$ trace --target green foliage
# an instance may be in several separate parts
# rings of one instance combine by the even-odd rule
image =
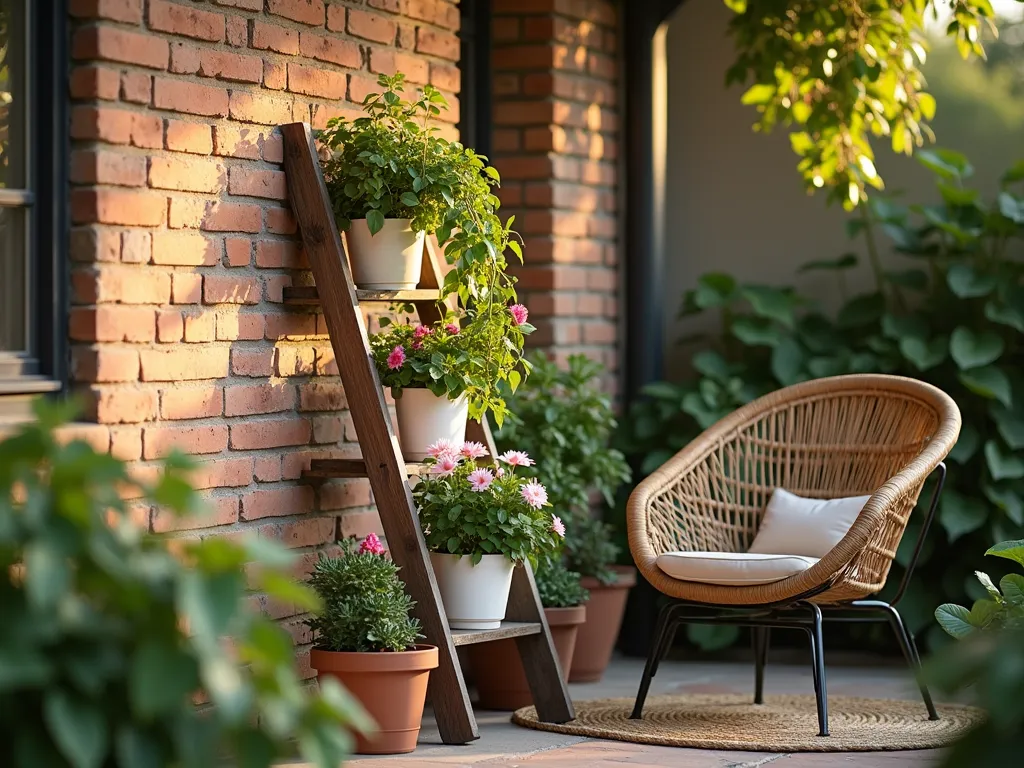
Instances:
[[[903,207],[881,197],[872,197],[847,224],[852,236],[862,237],[876,283],[872,291],[849,298],[833,317],[822,312],[812,299],[788,288],[743,285],[728,275],[706,274],[682,301],[682,315],[713,311],[721,317],[722,330],[693,359],[696,376],[681,383],[660,382],[646,387],[644,399],[633,404],[618,445],[638,462],[647,475],[716,421],[757,396],[804,380],[839,374],[877,372],[904,375],[931,382],[953,396],[963,414],[963,430],[949,461],[949,475],[934,528],[902,605],[913,631],[924,631],[935,606],[947,599],[968,603],[979,553],[996,541],[1024,537],[1024,378],[1020,361],[1024,328],[1024,267],[1019,256],[1024,227],[1024,197],[1015,191],[1024,175],[1011,167],[992,203],[965,185],[971,166],[964,156],[944,150],[918,157],[936,175],[940,202]],[[923,518],[914,513],[888,582],[895,584],[908,559]],[[891,239],[902,263],[898,269],[884,269],[876,238],[881,230]],[[844,273],[857,263],[855,256],[828,262],[820,260],[804,268],[834,272],[842,290]]]
[[[610,584],[615,578],[609,567],[617,558],[619,547],[611,543],[611,533],[607,525],[593,518],[590,512],[592,492],[599,492],[608,504],[612,504],[616,489],[630,478],[631,472],[621,452],[608,445],[617,426],[609,396],[598,387],[603,367],[583,355],[571,355],[565,370],[539,352],[531,357],[532,375],[508,401],[511,415],[494,436],[500,446],[518,445],[537,459],[537,465],[526,470],[527,474],[537,477],[548,490],[552,503],[565,522],[567,532],[565,549],[570,569]]]
[[[756,108],[760,115],[754,129],[767,132],[780,123],[789,129],[793,151],[800,157],[798,168],[810,191],[827,187],[829,200],[840,200],[849,210],[867,197],[868,188],[884,188],[875,166],[871,138],[887,139],[895,152],[908,154],[934,138],[927,124],[935,116],[936,100],[928,91],[920,67],[926,57],[927,43],[922,31],[927,14],[940,6],[933,0],[907,2],[847,0],[798,6],[773,0],[724,0],[737,15],[730,21],[730,32],[737,47],[737,59],[727,74],[727,83],[750,83],[741,101]],[[954,0],[948,4],[955,14],[946,32],[954,40],[962,57],[985,56],[980,37],[983,27],[995,32],[993,8],[988,0]]]
[[[541,561],[535,574],[537,588],[542,604],[546,608],[559,608],[579,606],[589,600],[589,592],[581,584],[581,574],[567,569],[560,559],[552,558],[547,558]]]
[[[1004,575],[997,586],[985,572],[977,571],[976,576],[988,596],[975,601],[970,609],[951,603],[940,605],[935,612],[935,617],[941,627],[954,638],[961,639],[979,630],[991,630],[1012,627],[1024,628],[1024,574],[1012,573]],[[985,554],[1010,559],[1024,566],[1024,540],[1003,542],[988,549]]]
[[[475,566],[485,554],[502,554],[514,562],[529,561],[533,564],[557,551],[561,544],[561,535],[555,531],[555,518],[545,508],[550,507],[545,490],[533,480],[516,473],[517,467],[500,457],[488,468],[454,454],[443,453],[436,459],[428,459],[429,470],[412,489],[428,548],[432,551],[470,556]]]
[[[166,540],[140,529],[127,512],[121,494],[128,491],[172,514],[196,513],[199,499],[185,479],[186,461],[171,457],[157,482],[143,485],[129,477],[124,464],[77,441],[61,445],[52,431],[71,415],[71,409],[39,405],[37,423],[28,424],[0,444],[0,574],[0,724],[5,737],[0,743],[0,764],[14,768],[100,768],[180,765],[195,768],[219,765],[226,755],[245,766],[268,766],[277,758],[294,752],[293,739],[303,759],[323,768],[336,766],[351,746],[347,727],[369,728],[367,716],[339,685],[329,683],[313,694],[295,674],[292,641],[280,627],[247,607],[247,578],[269,596],[310,610],[319,607],[315,595],[283,573],[293,559],[287,550],[264,539],[179,539],[176,556],[169,551]],[[191,697],[202,690],[214,706],[201,714]]]
[[[341,557],[328,557],[321,553],[309,579],[309,584],[321,600],[324,610],[307,622],[314,633],[314,641],[318,647],[328,651],[353,652],[403,651],[410,649],[421,635],[419,622],[409,616],[409,612],[415,604],[405,591],[404,585],[398,576],[398,567],[381,553],[363,547],[357,550],[353,540],[346,540]]]

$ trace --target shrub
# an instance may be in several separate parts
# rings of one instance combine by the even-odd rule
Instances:
[[[127,513],[122,495],[132,493],[172,514],[197,512],[198,498],[185,479],[186,461],[172,457],[152,486],[131,479],[122,463],[78,441],[60,445],[52,431],[70,415],[70,410],[38,406],[38,420],[0,444],[0,574],[0,701],[0,764],[14,768],[91,768],[181,765],[195,768],[218,765],[226,755],[247,766],[269,766],[276,758],[294,752],[293,738],[303,758],[322,768],[335,767],[350,748],[347,726],[368,727],[367,717],[337,684],[327,683],[318,694],[306,688],[295,672],[291,639],[276,623],[247,608],[247,571],[267,595],[311,610],[319,606],[314,595],[279,570],[293,561],[281,546],[255,537],[236,541],[219,538],[177,540],[173,556],[165,539],[142,531]],[[201,713],[192,702],[195,693],[203,691],[214,707]]]
[[[548,608],[559,608],[579,606],[589,600],[589,592],[581,584],[581,574],[567,569],[560,559],[548,558],[541,561],[535,575],[537,588],[543,607]]]
[[[409,612],[415,604],[405,591],[404,585],[398,576],[399,567],[387,558],[377,536],[371,533],[358,548],[351,539],[344,542],[342,556],[328,557],[321,553],[308,582],[324,605],[323,611],[307,622],[314,633],[314,641],[322,650],[342,652],[404,651],[410,649],[421,635],[419,622],[409,616]]]
[[[979,571],[975,574],[988,596],[975,601],[970,609],[963,606],[949,603],[941,605],[935,610],[935,617],[941,627],[951,636],[960,639],[979,631],[1007,628],[1024,628],[1024,575],[1017,573],[1005,574],[997,585],[986,573]],[[988,549],[985,554],[1012,560],[1024,567],[1024,540],[1003,542]]]

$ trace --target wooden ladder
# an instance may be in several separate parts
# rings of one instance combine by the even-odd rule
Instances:
[[[313,460],[304,477],[318,479],[368,477],[391,555],[400,568],[408,592],[417,603],[413,613],[420,620],[426,640],[439,648],[439,667],[430,675],[430,696],[442,740],[449,744],[463,744],[480,737],[456,650],[458,646],[514,637],[540,720],[561,724],[575,717],[529,564],[515,567],[506,620],[496,630],[450,630],[407,480],[423,466],[404,462],[371,354],[360,302],[409,302],[416,306],[425,325],[442,317],[438,302],[442,276],[434,249],[424,249],[423,289],[386,292],[356,290],[332,210],[309,124],[293,123],[281,127],[284,140],[284,161],[292,209],[300,228],[316,286],[284,289],[286,303],[321,306],[361,447],[362,460],[333,459]],[[494,457],[495,443],[485,420],[468,424],[469,437],[483,442]]]

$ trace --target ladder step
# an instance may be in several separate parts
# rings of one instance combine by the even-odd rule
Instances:
[[[498,629],[471,630],[457,629],[451,629],[452,640],[455,646],[461,646],[523,636],[540,634],[542,630],[540,622],[529,622],[503,621]]]
[[[312,459],[310,470],[303,472],[303,477],[323,479],[340,478],[358,478],[367,477],[366,462],[362,459]],[[405,466],[406,475],[419,475],[425,473],[426,465],[422,463],[408,462]]]
[[[405,301],[412,302],[437,302],[440,292],[436,289],[415,289],[413,290],[385,291],[365,290],[356,290],[357,299],[361,302],[382,302],[389,303]],[[283,288],[284,303],[292,305],[319,305],[319,297],[315,286],[295,286]]]

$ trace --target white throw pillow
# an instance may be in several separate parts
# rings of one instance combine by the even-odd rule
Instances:
[[[759,530],[748,551],[752,553],[801,555],[806,557],[821,558],[838,544],[853,525],[870,496],[847,497],[828,500],[800,497],[778,487],[773,493],[766,508]]]
[[[755,585],[776,582],[806,570],[818,562],[816,558],[791,555],[712,552],[670,552],[659,556],[656,562],[657,567],[669,576],[680,580],[731,586]]]

